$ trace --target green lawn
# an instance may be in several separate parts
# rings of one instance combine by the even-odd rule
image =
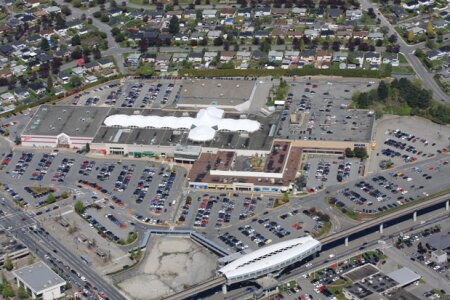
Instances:
[[[392,74],[403,75],[414,75],[414,70],[409,66],[400,66],[398,67],[392,67]]]
[[[398,55],[399,62],[402,63],[408,63],[404,55],[400,53]]]

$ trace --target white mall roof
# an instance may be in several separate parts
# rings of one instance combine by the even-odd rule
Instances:
[[[182,129],[190,129],[188,137],[190,140],[202,142],[212,140],[215,135],[215,127],[219,130],[225,130],[233,132],[240,131],[245,131],[251,133],[260,129],[260,123],[254,120],[242,119],[223,119],[224,111],[215,107],[209,107],[201,110],[197,113],[196,118],[186,117],[179,117],[167,116],[163,117],[157,116],[128,115],[120,114],[108,116],[104,121],[104,125],[111,126],[147,128],[155,128],[159,129],[168,128],[173,130]]]
[[[307,251],[315,247],[320,245],[320,242],[314,239],[310,236],[306,236],[281,242],[261,248],[239,258],[220,269],[219,272],[225,275],[228,279],[237,277],[238,276],[263,270],[282,263]]]

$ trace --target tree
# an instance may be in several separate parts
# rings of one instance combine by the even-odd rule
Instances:
[[[407,34],[407,39],[410,43],[411,42],[414,40],[414,36],[415,37],[413,32],[412,31],[408,31]]]
[[[69,196],[68,192],[66,191],[65,191],[61,194],[61,198],[63,199],[67,199]]]
[[[432,21],[428,22],[426,31],[428,36],[434,36],[435,33],[431,22]]]
[[[84,203],[78,200],[75,204],[74,207],[76,213],[81,214],[83,212],[84,208]]]
[[[28,293],[27,292],[24,287],[19,287],[18,292],[17,290],[18,294],[18,297],[21,299],[28,299],[29,297]]]
[[[138,70],[138,74],[143,77],[151,77],[153,75],[154,71],[153,67],[149,63],[145,63],[141,65]]]
[[[12,261],[8,255],[5,259],[3,267],[7,270],[10,271],[13,269],[13,265]]]
[[[6,299],[14,297],[15,295],[14,291],[9,283],[4,283],[3,286],[2,292],[2,296]]]
[[[377,92],[379,99],[383,100],[387,98],[388,94],[388,88],[384,81],[382,80],[379,85],[377,91]]]
[[[368,157],[367,151],[365,147],[355,147],[353,151],[354,152],[354,156],[361,159],[364,159]]]
[[[70,14],[72,13],[70,9],[67,5],[63,5],[61,8],[61,13],[65,15],[66,16],[72,15]]]
[[[53,194],[49,194],[47,197],[47,204],[51,204],[56,202],[56,198]]]
[[[41,40],[40,47],[43,51],[47,51],[51,48],[50,47],[48,40],[46,38],[42,38]]]
[[[179,33],[180,28],[179,21],[178,17],[175,15],[174,14],[170,20],[169,25],[169,33],[174,34],[174,35]]]
[[[47,78],[47,92],[52,93],[53,93],[53,83],[52,76],[49,74]]]
[[[389,42],[393,44],[397,42],[397,35],[395,34],[391,34],[393,35],[390,35],[388,39],[389,41]]]
[[[141,53],[143,53],[147,52],[149,45],[148,39],[144,38],[142,38],[139,42],[139,46]]]
[[[88,143],[87,142],[85,146],[85,150],[88,154],[90,151],[90,144]]]
[[[112,35],[115,36],[116,36],[121,33],[121,30],[117,27],[113,27],[111,30]]]
[[[345,156],[349,158],[350,158],[354,157],[354,153],[352,149],[350,148],[346,148],[345,151]]]
[[[93,55],[94,59],[98,60],[99,59],[102,57],[101,52],[98,48],[99,47],[95,47],[93,50]]]
[[[70,84],[74,87],[76,87],[81,86],[82,82],[82,79],[78,76],[72,76],[70,79]]]
[[[73,36],[71,40],[72,47],[73,46],[81,45],[81,39],[79,35],[77,34]]]

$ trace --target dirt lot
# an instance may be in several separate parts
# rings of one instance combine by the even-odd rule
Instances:
[[[119,287],[132,298],[137,299],[158,299],[161,297],[210,278],[214,273],[217,266],[216,256],[194,242],[188,238],[176,237],[157,236],[151,238],[149,247],[141,264],[134,275],[130,274],[129,278],[119,283]]]

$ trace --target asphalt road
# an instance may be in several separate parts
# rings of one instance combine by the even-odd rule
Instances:
[[[126,299],[126,298],[94,272],[90,267],[58,241],[50,235],[41,232],[31,233],[26,230],[19,230],[26,226],[30,226],[37,223],[32,216],[28,215],[19,208],[17,208],[8,201],[5,201],[5,205],[12,213],[12,217],[6,217],[0,220],[0,223],[6,228],[11,228],[16,238],[24,244],[41,258],[49,251],[46,249],[56,250],[57,255],[65,262],[78,272],[82,274],[90,282],[100,290],[105,292],[111,299],[117,300]]]
[[[422,44],[412,45],[408,45],[403,39],[401,35],[397,32],[392,24],[387,20],[383,14],[379,12],[378,7],[374,3],[369,0],[361,0],[361,7],[366,10],[369,8],[373,8],[381,22],[380,27],[385,26],[389,29],[388,35],[394,34],[397,35],[399,46],[400,44],[400,51],[405,57],[416,73],[421,80],[424,86],[429,89],[433,92],[433,97],[437,100],[443,102],[450,102],[450,98],[438,85],[435,81],[432,74],[428,72],[419,60],[414,54],[416,49],[422,46]]]

